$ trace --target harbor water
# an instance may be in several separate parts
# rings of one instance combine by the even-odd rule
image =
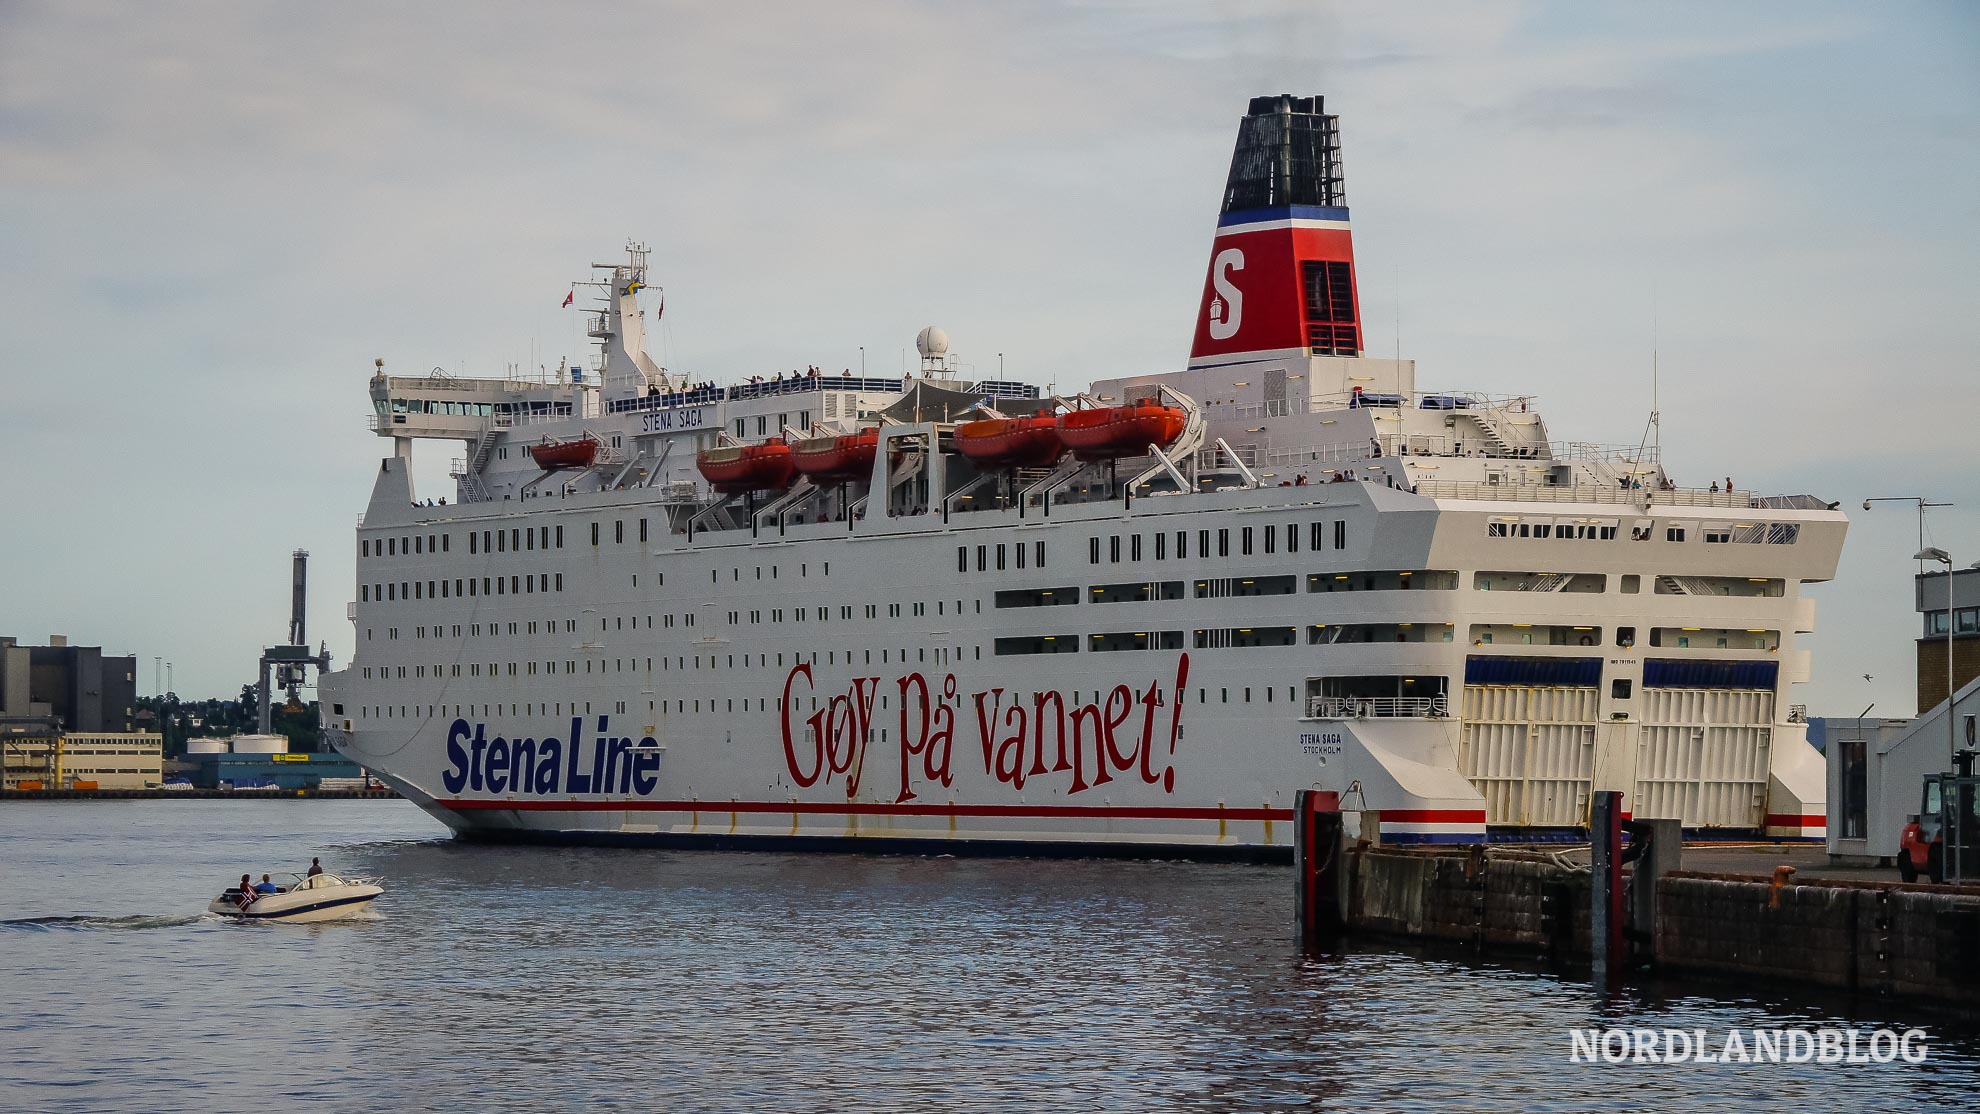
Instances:
[[[1980,1034],[1971,1025],[1900,1003],[1797,996],[1791,989],[1660,982],[1601,996],[1574,973],[1362,941],[1324,958],[1302,958],[1290,942],[1291,869],[1230,865],[510,848],[461,844],[404,801],[36,801],[0,803],[1,1110],[545,1109],[708,1110],[1723,1110],[1973,1110],[1980,1097]],[[1735,1029],[1827,1027],[1925,1029],[1930,1053],[1922,1064],[1571,1063],[1571,1029]],[[301,871],[315,854],[332,872],[382,875],[388,892],[370,920],[305,926],[231,923],[201,910],[241,873]]]

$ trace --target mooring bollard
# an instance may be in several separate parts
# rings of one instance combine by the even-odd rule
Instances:
[[[1296,793],[1295,805],[1296,921],[1297,937],[1302,948],[1309,948],[1340,933],[1345,924],[1342,905],[1344,836],[1338,794],[1332,791],[1302,790]]]
[[[1619,972],[1625,954],[1623,930],[1624,923],[1621,878],[1622,794],[1618,791],[1597,791],[1592,796],[1590,830],[1592,850],[1591,875],[1591,962],[1598,980]]]

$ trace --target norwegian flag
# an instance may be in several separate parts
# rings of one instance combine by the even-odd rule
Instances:
[[[560,308],[568,308],[574,303],[574,288],[569,291]]]
[[[257,900],[258,894],[250,888],[244,887],[239,890],[236,900],[237,904],[244,912]]]

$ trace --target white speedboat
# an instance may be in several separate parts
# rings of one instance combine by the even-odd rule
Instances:
[[[327,872],[311,876],[293,875],[297,882],[272,892],[254,894],[251,900],[243,902],[240,888],[232,886],[209,904],[208,911],[217,915],[253,920],[264,920],[296,923],[326,921],[348,918],[366,909],[384,892],[375,879],[341,877]]]

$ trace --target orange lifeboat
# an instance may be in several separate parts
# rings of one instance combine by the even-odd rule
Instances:
[[[1048,466],[1056,461],[1065,450],[1058,432],[1058,419],[1050,415],[1036,415],[1027,417],[986,419],[959,424],[955,429],[954,444],[959,452],[979,465],[994,468],[1031,468]]]
[[[816,483],[835,484],[865,478],[871,475],[879,440],[877,429],[867,429],[852,434],[817,437],[796,443],[792,456],[795,468]]]
[[[792,447],[780,440],[762,444],[719,447],[698,452],[696,460],[697,469],[718,492],[729,493],[782,489],[790,485],[796,472]]]
[[[539,467],[547,471],[590,467],[599,449],[599,443],[595,438],[588,436],[562,441],[546,438],[537,445],[528,446],[528,450]]]
[[[1081,460],[1094,461],[1145,455],[1150,445],[1166,448],[1182,431],[1187,420],[1183,409],[1144,400],[1117,407],[1102,407],[1071,411],[1057,417],[1057,432],[1061,441]]]

